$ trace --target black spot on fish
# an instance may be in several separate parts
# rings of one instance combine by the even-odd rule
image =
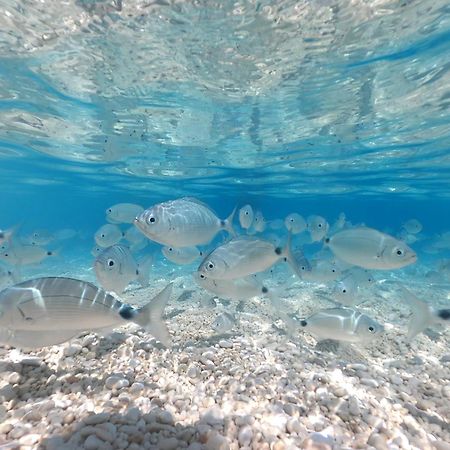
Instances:
[[[300,323],[301,326],[303,327],[307,326],[307,321],[305,320],[301,320]]]
[[[127,320],[131,320],[133,317],[135,312],[134,308],[128,305],[122,305],[119,311],[120,316],[124,319]]]
[[[268,292],[268,288],[263,286],[262,289],[262,293],[267,293]]]
[[[51,251],[47,251],[47,256],[52,256],[53,253]]]
[[[330,238],[326,238],[325,240],[325,244],[326,242],[327,244],[330,242]]]
[[[226,224],[224,220],[222,220],[220,221],[221,227],[225,227]]]
[[[450,309],[442,309],[437,312],[438,317],[444,320],[450,320]]]
[[[281,255],[282,251],[282,248],[281,247],[277,247],[275,250],[275,252],[277,255]]]

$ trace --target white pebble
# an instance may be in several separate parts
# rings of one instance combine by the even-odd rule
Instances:
[[[252,427],[248,426],[250,425],[245,425],[239,430],[238,437],[239,444],[242,446],[249,446],[252,440],[253,434]]]
[[[29,435],[22,436],[19,441],[21,446],[32,446],[39,442],[41,436],[38,434],[27,434]]]
[[[82,346],[79,344],[74,343],[64,348],[63,352],[64,356],[71,357],[77,354],[82,351]]]
[[[205,422],[210,425],[222,424],[224,420],[224,414],[221,408],[214,406],[205,411],[205,412],[202,416],[202,421]]]
[[[232,342],[228,340],[223,340],[223,339],[218,342],[220,343],[218,343],[221,348],[233,348],[233,344]]]
[[[127,387],[129,386],[129,382],[128,380],[124,378],[119,376],[114,375],[109,377],[105,380],[105,387],[109,389],[118,389],[122,388]]]

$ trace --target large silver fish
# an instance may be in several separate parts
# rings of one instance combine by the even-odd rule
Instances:
[[[96,258],[94,264],[94,268],[98,281],[105,290],[121,294],[129,284],[131,282],[136,280],[144,287],[148,285],[149,281],[149,272],[153,259],[151,255],[139,264],[138,264],[128,248],[124,246],[116,244],[103,250]]]
[[[149,303],[141,308],[135,308],[121,302],[103,290],[90,283],[70,278],[49,277],[36,279],[20,283],[0,292],[0,344],[30,349],[60,344],[71,339],[86,331],[90,331],[104,333],[127,323],[133,322],[144,328],[166,346],[170,344],[170,336],[162,317],[172,289],[171,283]]]
[[[314,335],[320,340],[330,339],[355,343],[367,343],[373,340],[383,332],[384,327],[373,319],[368,316],[350,308],[341,307],[325,309],[313,314],[309,317],[300,321],[300,326],[307,331]]]
[[[417,255],[412,249],[403,242],[391,236],[370,228],[364,227],[358,227],[341,231],[326,239],[325,242],[329,247],[336,257],[348,263],[368,269],[393,269],[400,268],[417,262]]]
[[[135,218],[134,223],[141,232],[150,239],[161,244],[174,247],[187,247],[207,243],[221,230],[225,230],[234,235],[232,224],[235,209],[228,218],[224,220],[220,220],[212,210],[206,205],[196,199],[188,198],[182,198],[157,204],[146,210],[141,214]]]
[[[286,260],[297,274],[301,277],[297,266],[291,253],[290,244],[290,236],[289,234],[288,242],[284,249],[280,247],[275,247],[271,242],[254,237],[247,236],[243,237],[237,237],[218,247],[208,254],[198,268],[198,273],[206,278],[226,280],[240,278],[267,270],[280,260]]]

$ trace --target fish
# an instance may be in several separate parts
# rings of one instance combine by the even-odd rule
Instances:
[[[121,241],[123,237],[123,233],[120,228],[116,225],[112,224],[105,224],[97,230],[94,237],[97,244],[102,247],[106,248],[116,244]]]
[[[422,224],[416,219],[411,219],[403,223],[402,227],[407,233],[412,234],[417,234],[421,232],[423,228]]]
[[[336,280],[340,278],[342,273],[340,269],[333,262],[326,260],[314,260],[310,262],[309,270],[308,268],[303,271],[303,279],[310,282],[324,283]]]
[[[188,198],[182,198],[157,204],[147,209],[134,220],[135,226],[147,237],[156,242],[167,246],[178,247],[188,247],[208,243],[222,230],[227,231],[230,235],[234,236],[235,234],[232,223],[235,212],[235,208],[228,218],[224,220],[220,220],[212,210],[206,205],[196,199]]]
[[[94,269],[97,279],[103,288],[107,291],[114,292],[120,295],[131,282],[136,280],[144,287],[148,285],[149,281],[149,271],[153,260],[150,254],[139,266],[128,247],[116,244],[103,250],[96,258],[94,262]]]
[[[312,242],[316,242],[321,241],[325,237],[327,233],[329,228],[329,224],[322,216],[312,215],[307,218],[307,228],[310,234]]]
[[[325,243],[331,250],[336,257],[346,262],[362,268],[383,270],[396,269],[401,268],[414,263],[417,261],[417,255],[406,243],[391,236],[368,227],[356,227],[358,228],[347,229],[339,232],[330,237],[325,239]]]
[[[285,218],[284,223],[287,230],[292,232],[292,234],[298,234],[302,232],[307,228],[307,224],[304,218],[300,215],[296,213],[291,213]]]
[[[353,267],[345,271],[346,276],[352,278],[358,288],[367,288],[375,283],[375,279],[370,271],[363,269],[359,267]]]
[[[335,222],[331,225],[329,229],[329,233],[333,234],[339,231],[345,227],[346,225],[346,217],[345,213],[341,212]]]
[[[204,276],[203,274],[195,273],[194,278],[198,285],[221,298],[228,298],[234,300],[249,299],[261,295],[267,295],[269,292],[269,288],[265,286],[253,277],[237,278],[238,279],[227,280],[211,279]]]
[[[20,225],[17,225],[9,229],[5,230],[0,229],[0,244],[8,243],[11,240],[19,226]]]
[[[196,246],[190,247],[185,247],[177,248],[168,246],[164,246],[161,250],[163,254],[167,259],[176,264],[182,265],[186,264],[190,264],[203,255],[203,254]]]
[[[256,232],[260,232],[260,233],[264,231],[266,227],[266,221],[261,211],[255,211],[253,223],[253,227]]]
[[[100,246],[96,245],[91,249],[91,252],[90,252],[92,256],[96,257],[106,249]]]
[[[254,217],[254,213],[252,207],[248,204],[244,206],[239,210],[239,220],[240,224],[243,229],[249,229],[251,226],[253,222]]]
[[[57,256],[59,254],[59,250],[55,250],[53,251],[37,245],[14,245],[6,250],[2,250],[0,254],[0,260],[5,262],[11,265],[18,266],[23,265],[38,264],[44,260],[49,257]]]
[[[227,312],[223,312],[217,316],[213,323],[212,322],[211,328],[218,334],[223,334],[231,330],[235,325],[237,321],[235,314],[232,314]]]
[[[106,210],[106,215],[107,219],[111,219],[115,223],[128,223],[132,224],[136,217],[140,215],[145,209],[141,206],[136,204],[128,203],[120,203],[114,205],[110,207]]]
[[[354,306],[357,302],[358,286],[354,279],[351,275],[347,275],[346,277],[336,283],[333,289],[332,294],[332,300],[347,306]]]
[[[300,327],[314,335],[320,340],[328,339],[353,343],[368,343],[379,337],[384,330],[384,327],[372,318],[354,309],[345,307],[338,307],[321,310],[304,319],[299,322]]]
[[[420,299],[407,289],[401,285],[401,290],[403,294],[403,299],[410,305],[412,314],[408,325],[408,329],[406,337],[407,341],[412,341],[416,336],[424,331],[428,328],[438,324],[449,326],[450,324],[450,308],[438,309],[434,308],[428,303]]]
[[[55,240],[55,238],[53,234],[47,230],[36,230],[28,236],[24,237],[22,240],[23,243],[30,245],[34,245],[45,246],[49,244],[53,241]]]
[[[169,347],[171,339],[167,327],[162,318],[172,290],[171,282],[147,304],[139,309],[121,302],[105,291],[91,283],[76,279],[61,277],[42,277],[20,283],[0,291],[0,344],[26,349],[34,349],[61,344],[87,331],[103,334],[128,323],[134,323],[145,329],[164,345]]]
[[[2,289],[6,287],[14,284],[18,282],[18,276],[16,272],[6,267],[0,265],[0,289]]]
[[[283,248],[279,247],[275,247],[271,242],[258,238],[247,236],[243,236],[235,238],[219,246],[207,255],[199,266],[197,272],[207,278],[227,280],[239,278],[265,271],[276,263],[281,260],[286,260],[290,265],[296,274],[301,278],[301,274],[291,253],[290,245],[291,241],[291,236],[289,233],[287,245]]]

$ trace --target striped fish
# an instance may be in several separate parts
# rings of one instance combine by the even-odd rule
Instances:
[[[0,343],[16,347],[31,349],[59,344],[69,340],[86,331],[104,333],[127,323],[132,322],[144,328],[158,340],[166,346],[170,345],[170,336],[162,316],[172,290],[172,283],[165,287],[152,301],[140,308],[135,308],[120,301],[91,283],[75,279],[62,277],[45,277],[19,283],[0,292]]]

